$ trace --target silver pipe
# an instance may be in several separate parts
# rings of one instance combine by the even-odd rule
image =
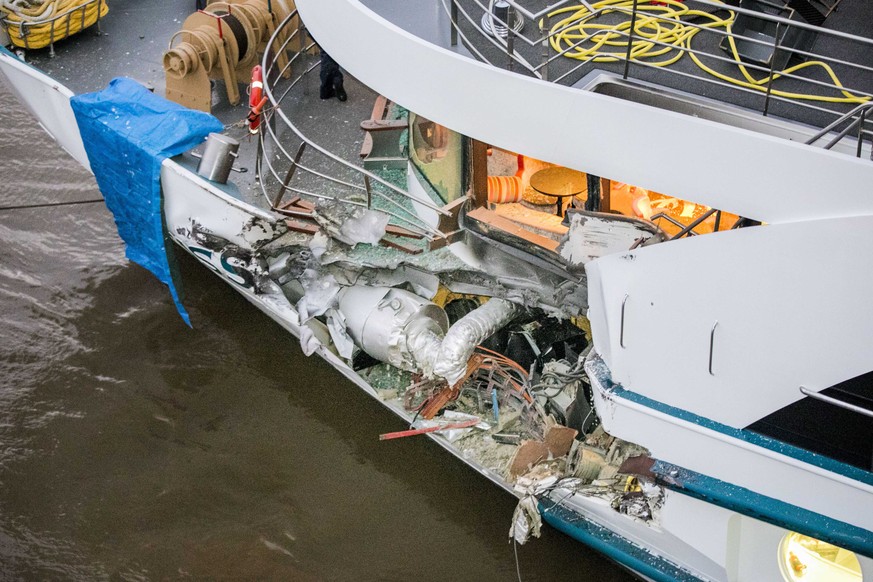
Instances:
[[[873,411],[865,408],[848,403],[842,400],[830,397],[808,389],[801,385],[799,389],[802,394],[838,407],[867,416],[873,418]]]
[[[508,324],[522,311],[522,307],[509,301],[497,298],[492,298],[484,304],[466,315],[452,325],[440,344],[439,350],[436,354],[431,350],[424,355],[425,358],[432,358],[434,374],[446,379],[451,386],[462,380],[466,372],[467,364],[477,346],[500,329]]]

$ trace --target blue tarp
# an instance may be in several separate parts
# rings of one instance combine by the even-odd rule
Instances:
[[[155,95],[134,80],[116,77],[104,91],[72,97],[71,102],[92,170],[109,209],[113,213],[119,234],[126,244],[126,257],[149,270],[169,287],[179,313],[190,327],[190,320],[174,285],[171,271],[172,247],[166,244],[160,181],[160,167],[164,159],[184,152],[200,144],[210,132],[222,132],[223,127],[219,120],[207,113],[191,110]]]

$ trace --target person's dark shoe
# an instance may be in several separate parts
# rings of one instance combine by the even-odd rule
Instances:
[[[320,99],[324,100],[329,99],[335,96],[339,96],[335,92],[334,88],[328,85],[322,85],[320,88]],[[341,100],[345,101],[345,94],[343,91],[343,97]]]
[[[336,83],[334,89],[335,95],[339,101],[344,102],[347,100],[347,94],[343,87],[342,83]]]

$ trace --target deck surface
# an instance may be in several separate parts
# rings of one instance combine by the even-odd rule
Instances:
[[[49,48],[25,52],[26,60],[62,83],[77,94],[102,90],[114,77],[125,76],[138,81],[162,96],[166,90],[162,59],[172,35],[180,29],[184,20],[195,9],[195,2],[169,3],[158,0],[112,0],[108,14],[100,23],[100,34],[96,26],[55,44],[55,56],[51,57]],[[345,104],[333,99],[323,101],[318,98],[318,68],[303,81],[302,89],[291,96],[283,107],[304,132],[316,142],[348,161],[359,163],[359,153],[364,134],[358,123],[369,117],[376,94],[349,75],[345,74],[345,85],[349,98]],[[247,170],[243,173],[232,173],[231,178],[240,188],[229,189],[229,193],[264,208],[269,206],[255,180],[255,139],[241,123],[248,113],[247,89],[248,79],[240,81],[241,102],[234,106],[228,102],[223,82],[213,83],[212,113],[225,124],[227,134],[241,141],[240,158],[235,167]],[[303,163],[322,171],[330,169],[337,174],[337,169],[317,159],[304,159]],[[325,190],[325,185],[305,177],[301,187]],[[318,57],[308,57],[302,66],[310,67]],[[276,172],[284,176],[287,166],[278,165]],[[281,136],[289,132],[278,123],[277,132]],[[339,171],[340,177],[349,178],[351,174]],[[196,167],[196,161],[189,159],[186,163]],[[268,193],[273,197],[278,191],[274,189]]]

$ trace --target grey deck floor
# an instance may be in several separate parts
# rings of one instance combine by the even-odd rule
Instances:
[[[77,94],[102,90],[114,77],[123,76],[133,78],[162,96],[166,92],[162,59],[172,35],[180,29],[184,20],[194,9],[195,1],[169,3],[159,0],[114,0],[107,15],[100,23],[100,35],[96,26],[55,44],[55,57],[50,56],[49,48],[26,52],[26,60],[65,85]],[[359,122],[369,117],[376,94],[346,73],[345,86],[350,98],[345,104],[333,99],[323,101],[318,98],[318,72],[316,68],[282,107],[312,140],[352,163],[360,163],[359,152],[364,135]],[[241,102],[235,107],[228,102],[223,82],[215,82],[213,89],[213,114],[227,126],[227,133],[242,142],[238,167],[247,169],[246,173],[233,173],[230,178],[240,187],[228,191],[248,202],[264,207],[268,206],[255,182],[255,167],[256,139],[249,135],[247,128],[234,125],[244,120],[248,112],[246,92],[248,79],[240,81]],[[328,166],[323,159],[314,158],[302,160],[316,169],[339,172],[341,178],[349,178],[335,164]],[[304,187],[318,188],[318,183],[304,177]],[[291,133],[278,124],[279,137]],[[297,139],[289,139],[289,148],[296,148]],[[313,61],[311,57],[303,65],[308,67]],[[280,165],[282,174],[288,168]]]

